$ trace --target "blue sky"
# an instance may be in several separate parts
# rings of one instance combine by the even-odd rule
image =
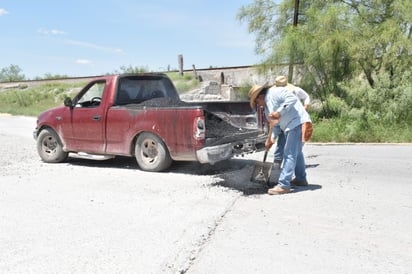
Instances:
[[[47,73],[72,76],[92,76],[113,72],[123,66],[145,67],[152,71],[159,71],[178,68],[178,55],[183,54],[185,69],[191,69],[193,64],[198,68],[238,66],[245,65],[254,65],[262,59],[254,53],[254,36],[247,31],[247,24],[239,22],[235,17],[242,5],[249,5],[254,0],[169,0],[140,1],[136,0],[66,1],[46,0],[28,1],[14,0],[4,1],[0,0],[0,31],[1,35],[0,52],[0,69],[12,64],[20,67],[25,77],[31,79],[37,76],[43,76]]]

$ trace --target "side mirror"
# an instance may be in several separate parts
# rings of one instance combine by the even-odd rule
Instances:
[[[64,106],[71,107],[72,107],[72,105],[73,103],[71,98],[70,97],[66,97],[64,100]]]

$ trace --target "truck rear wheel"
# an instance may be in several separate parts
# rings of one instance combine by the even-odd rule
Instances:
[[[166,146],[161,139],[157,136],[153,134],[149,133],[142,133],[137,139],[135,147],[135,156],[138,164],[142,170],[154,172],[161,171],[165,170],[171,166],[172,160]]]
[[[57,163],[65,161],[68,157],[68,153],[63,150],[63,146],[58,135],[53,130],[49,129],[43,129],[40,133],[37,139],[37,150],[39,155],[44,162],[51,163]]]

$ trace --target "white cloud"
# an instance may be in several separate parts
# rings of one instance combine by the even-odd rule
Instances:
[[[5,15],[9,13],[8,11],[2,8],[0,8],[0,16],[1,16]]]
[[[101,46],[91,43],[87,42],[72,40],[67,40],[65,41],[69,44],[78,46],[83,47],[99,50],[110,52],[119,53],[123,53],[123,50],[118,48],[114,48]]]
[[[59,30],[54,29],[50,30],[45,29],[41,28],[36,31],[38,32],[45,35],[62,35],[66,34],[66,32]]]
[[[85,59],[79,59],[75,61],[75,63],[85,65],[93,63],[89,60]]]

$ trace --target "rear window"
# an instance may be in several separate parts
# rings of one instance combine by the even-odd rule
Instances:
[[[178,94],[173,84],[169,78],[160,76],[128,76],[120,78],[117,90],[116,104],[121,105],[133,103],[140,103],[144,101],[156,98],[179,98]]]

